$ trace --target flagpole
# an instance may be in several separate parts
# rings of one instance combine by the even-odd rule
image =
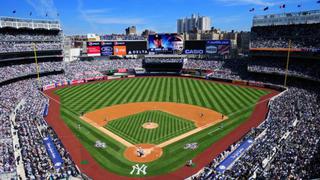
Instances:
[[[287,84],[287,81],[288,69],[290,57],[291,45],[291,40],[289,40],[288,45],[288,51],[287,60],[286,67],[285,78],[284,85],[286,88]]]
[[[38,84],[39,89],[40,87],[40,80],[39,71],[39,67],[37,57],[36,49],[36,45],[37,44],[33,43],[34,55],[36,67],[37,76]]]

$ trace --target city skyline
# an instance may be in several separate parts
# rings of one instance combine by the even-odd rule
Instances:
[[[1,16],[11,16],[19,18],[50,19],[60,20],[65,34],[69,35],[78,34],[94,33],[101,34],[125,34],[125,28],[132,26],[136,26],[138,35],[147,28],[159,33],[164,32],[177,32],[177,20],[186,17],[188,17],[195,13],[203,16],[207,16],[211,18],[213,27],[226,31],[236,30],[237,31],[249,31],[252,24],[252,19],[254,15],[289,12],[319,9],[320,7],[316,0],[284,0],[280,1],[272,0],[205,0],[200,2],[193,0],[167,0],[159,2],[151,2],[144,0],[137,1],[133,0],[125,0],[116,2],[112,2],[105,0],[91,0],[90,2],[82,0],[71,0],[67,1],[59,0],[12,0],[3,2],[0,8]],[[279,8],[282,4],[286,4],[286,8]],[[264,10],[267,6],[269,10]]]

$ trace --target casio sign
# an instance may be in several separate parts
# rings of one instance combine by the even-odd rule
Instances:
[[[204,54],[204,50],[201,50],[197,49],[199,50],[195,49],[193,50],[187,49],[185,50],[185,54]]]

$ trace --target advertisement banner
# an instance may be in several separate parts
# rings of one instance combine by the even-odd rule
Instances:
[[[122,46],[114,46],[113,49],[114,50],[113,53],[115,55],[122,55],[120,56],[126,55],[126,46],[124,45]]]
[[[60,169],[61,168],[63,164],[63,160],[57,150],[50,136],[46,136],[48,137],[43,138],[43,142],[47,151],[48,154],[53,163],[55,168],[58,169]]]
[[[55,84],[51,84],[43,86],[43,90],[47,90],[55,88]]]
[[[73,84],[77,84],[84,83],[84,80],[73,80],[69,83],[72,85]]]
[[[206,54],[212,54],[221,55],[225,55],[230,53],[231,43],[231,41],[229,40],[208,40],[206,44]]]
[[[191,40],[189,41],[185,41],[185,47],[183,51],[184,54],[196,54],[200,55],[205,54],[206,50],[206,41],[200,40]]]
[[[113,55],[113,43],[111,42],[101,42],[101,56],[108,56]]]
[[[147,54],[148,54],[147,45],[147,41],[128,41],[127,40],[126,45],[127,54],[130,55]]]
[[[253,140],[249,139],[245,140],[247,141],[242,142],[240,146],[225,158],[219,165],[216,169],[217,172],[223,173],[230,165],[246,151],[250,146],[253,142]]]
[[[48,104],[45,104],[43,113],[43,117],[46,117],[48,114],[48,109],[49,111]]]
[[[87,42],[87,52],[88,56],[100,56],[100,50],[101,50],[100,46],[100,42]]]

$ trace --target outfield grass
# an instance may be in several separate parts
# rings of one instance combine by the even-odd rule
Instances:
[[[82,121],[79,117],[81,112],[88,112],[108,106],[133,102],[173,102],[189,104],[205,107],[222,113],[230,118],[223,122],[223,130],[220,129],[218,124],[187,138],[183,139],[164,148],[162,157],[156,161],[149,163],[144,163],[148,166],[147,171],[147,175],[157,175],[173,171],[183,166],[187,160],[191,159],[207,148],[213,143],[233,130],[247,119],[251,114],[257,101],[269,92],[252,88],[248,88],[202,80],[168,77],[155,77],[153,78],[138,78],[118,80],[88,84],[65,88],[56,91],[60,98],[62,104],[61,111],[61,115],[65,122],[78,137],[86,148],[92,155],[96,161],[100,163],[102,167],[120,175],[131,176],[135,176],[129,174],[132,169],[133,162],[126,160],[122,155],[125,149],[123,145],[119,143]],[[198,142],[200,147],[193,151],[182,149],[185,143]],[[109,148],[103,149],[98,149],[94,147],[95,140],[100,140],[106,143]],[[78,124],[81,124],[81,130],[78,129]]]
[[[109,130],[118,135],[129,142],[133,144],[142,144],[146,143],[151,144],[159,144],[179,135],[183,134],[187,132],[196,128],[194,122],[160,111],[147,111],[132,115],[115,120],[110,121],[105,127]],[[156,129],[149,129],[141,128],[143,124],[150,121],[159,125]]]

